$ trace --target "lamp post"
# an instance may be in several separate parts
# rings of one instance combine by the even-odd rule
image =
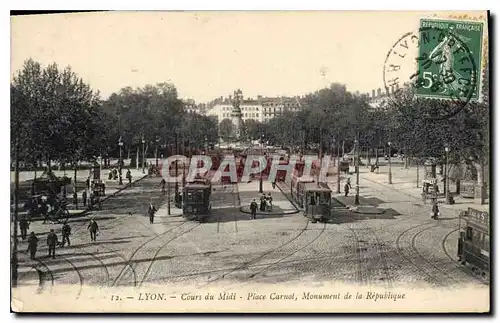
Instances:
[[[143,136],[141,141],[142,143],[142,149],[143,153],[142,160],[142,173],[145,174],[145,141]]]
[[[355,205],[359,205],[359,146],[358,148],[359,143],[357,139],[355,141],[355,148],[354,146],[355,151],[354,155],[355,159],[355,163],[356,179],[356,188],[355,201]]]
[[[449,165],[448,161],[449,153],[449,148],[447,144],[445,147],[446,160],[445,163],[445,170],[444,174],[445,178],[444,188],[445,194],[445,202],[446,204],[450,204],[449,193],[449,175],[448,177],[449,169]]]
[[[123,165],[122,156],[122,148],[123,144],[121,136],[120,137],[118,142],[119,148],[119,185],[123,185],[122,178],[122,163]]]
[[[205,155],[209,154],[208,153],[208,138],[206,135],[204,139],[205,141]]]
[[[155,160],[156,158],[155,164],[157,168],[158,166],[158,146],[159,140],[160,140],[158,136],[157,135],[155,142],[156,142],[155,155]]]
[[[263,186],[262,171],[260,172],[259,181],[259,193],[263,193]],[[262,132],[261,137],[261,150],[263,153],[263,145],[264,135]],[[260,167],[262,166],[260,165],[259,165]]]
[[[391,143],[389,140],[388,145],[389,149],[388,156],[389,167],[388,182],[390,184],[392,184],[392,173],[391,156]]]
[[[339,134],[338,134],[336,143],[337,149],[337,157],[336,155],[337,163],[337,194],[340,194],[340,157],[340,145]]]

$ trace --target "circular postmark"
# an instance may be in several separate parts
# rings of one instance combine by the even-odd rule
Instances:
[[[452,117],[461,111],[471,100],[477,97],[478,70],[474,56],[461,35],[453,33],[453,26],[447,29],[427,26],[423,26],[416,32],[408,32],[395,42],[386,56],[383,74],[384,85],[388,96],[396,104],[401,101],[401,96],[409,93],[418,97],[431,100],[444,100],[443,104],[439,104],[439,109],[430,109],[423,117],[433,119],[443,119]]]

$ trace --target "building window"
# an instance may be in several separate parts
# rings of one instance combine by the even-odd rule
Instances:
[[[260,108],[256,107],[256,111],[259,111],[259,109]]]
[[[247,113],[244,113],[244,116],[247,117]]]
[[[259,113],[256,113],[256,117],[258,118],[259,117]]]

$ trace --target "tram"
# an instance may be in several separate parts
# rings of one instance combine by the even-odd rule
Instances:
[[[470,265],[475,273],[479,274],[484,277],[489,276],[490,266],[490,237],[489,216],[488,212],[483,212],[469,207],[468,210],[460,214],[460,222],[459,226],[460,230],[460,235],[458,239],[458,255],[459,261],[462,265],[466,266]],[[465,223],[463,228],[461,224],[462,219]]]
[[[207,219],[210,214],[211,208],[210,198],[212,189],[210,182],[206,180],[197,180],[188,183],[187,182],[183,189],[182,207],[183,211],[183,216],[190,220],[198,221],[203,222]]]
[[[294,199],[297,204],[302,208],[304,207],[303,200],[304,202],[305,190],[305,185],[308,183],[314,183],[314,180],[312,176],[308,175],[305,175],[301,176],[293,176],[291,182],[291,193],[292,199]]]
[[[316,223],[317,221],[324,222],[330,218],[331,214],[331,190],[326,183],[304,183],[304,194],[302,195],[304,208],[304,214],[312,223]]]

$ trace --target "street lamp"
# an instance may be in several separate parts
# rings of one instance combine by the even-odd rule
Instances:
[[[155,164],[157,168],[158,166],[158,146],[159,140],[160,140],[158,136],[157,136],[155,142],[156,140],[155,156],[156,160]]]
[[[145,141],[143,136],[142,138],[142,148],[143,152],[142,161],[142,173],[145,174]]]
[[[359,146],[358,148],[359,143],[357,139],[355,141],[355,148],[354,146],[355,151],[354,155],[355,159],[355,163],[356,179],[356,188],[355,201],[355,205],[359,205],[359,150]]]
[[[263,177],[262,171],[260,172],[259,181],[259,193],[263,193],[263,180],[262,175]],[[263,149],[264,135],[262,132],[261,137],[261,152],[264,153]],[[263,165],[259,165],[260,168]],[[264,155],[265,157],[265,154]]]
[[[445,198],[446,204],[450,204],[449,193],[449,175],[448,177],[449,169],[448,171],[449,165],[448,161],[449,153],[449,148],[447,144],[445,147],[446,158],[445,165],[445,170],[444,174],[445,178],[444,188],[445,194]]]
[[[121,136],[120,137],[118,142],[119,148],[119,185],[123,185],[122,178],[122,163],[123,165],[122,156],[122,148],[123,144]]]
[[[391,143],[390,141],[388,142],[389,150],[388,156],[389,168],[388,183],[391,184],[392,184],[392,173],[391,156]]]
[[[337,149],[337,157],[336,155],[337,163],[337,194],[340,194],[341,190],[340,192],[340,145],[339,134],[338,134],[336,143]]]

